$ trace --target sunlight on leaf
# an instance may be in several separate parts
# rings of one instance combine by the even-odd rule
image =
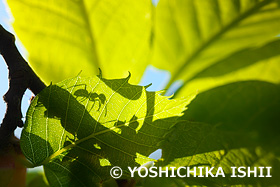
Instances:
[[[154,51],[152,62],[156,67],[170,71],[172,75],[170,84],[175,81],[180,79],[185,81],[188,88],[186,92],[190,93],[198,89],[206,89],[207,83],[202,84],[203,80],[197,84],[197,80],[191,87],[188,87],[188,82],[195,78],[204,71],[211,70],[213,66],[219,63],[225,63],[224,59],[231,59],[226,62],[227,68],[229,73],[238,69],[242,70],[243,66],[247,66],[246,60],[256,63],[264,59],[264,57],[269,58],[266,53],[270,50],[261,50],[257,53],[254,62],[249,54],[243,55],[243,59],[233,57],[237,53],[243,53],[249,50],[262,47],[274,40],[279,40],[275,37],[280,33],[280,23],[279,25],[280,14],[279,1],[273,0],[259,0],[255,1],[247,0],[239,0],[235,1],[229,0],[218,1],[192,0],[161,0],[157,6],[155,16],[155,28]],[[235,78],[235,75],[230,75],[231,82],[236,80],[245,79],[251,79],[245,76],[252,73],[248,71],[244,76]],[[263,71],[259,68],[252,78],[260,80],[257,76]],[[272,50],[270,57],[279,56],[276,50]],[[273,49],[279,48],[280,44],[275,41]],[[222,79],[223,84],[229,82]],[[279,68],[279,62],[277,67]]]
[[[127,78],[121,79],[105,79],[100,76],[89,78],[83,78],[79,76],[48,87],[35,97],[28,111],[26,123],[21,138],[21,147],[25,155],[35,166],[43,164],[48,179],[51,185],[57,185],[61,183],[64,185],[71,183],[78,185],[83,185],[96,183],[109,178],[109,166],[118,166],[123,168],[137,166],[153,160],[148,157],[151,153],[160,148],[158,143],[164,140],[166,134],[170,132],[172,128],[176,123],[176,119],[182,115],[187,106],[194,96],[178,100],[170,100],[169,97],[159,95],[163,92],[147,92],[143,86],[138,86],[129,84],[130,74]],[[128,168],[124,173],[128,174]]]
[[[84,75],[91,76],[97,74],[98,68],[102,68],[105,76],[110,78],[123,77],[130,71],[134,75],[131,81],[138,84],[147,65],[150,52],[151,22],[151,16],[152,2],[149,0],[144,0],[137,2],[126,0],[117,0],[112,1],[108,0],[78,0],[68,1],[60,0],[56,1],[48,0],[43,1],[39,0],[8,0],[8,4],[15,19],[13,27],[24,46],[27,50],[29,55],[28,61],[43,80],[49,83],[50,81],[57,82],[73,76],[82,70]]]

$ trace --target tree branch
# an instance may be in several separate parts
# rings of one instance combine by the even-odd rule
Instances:
[[[21,55],[15,45],[15,38],[12,34],[7,31],[0,24],[0,53],[3,57],[7,65],[9,72],[9,89],[3,97],[7,107],[5,115],[0,128],[0,152],[4,150],[10,142],[13,135],[15,128],[23,126],[21,108],[21,102],[23,95],[27,88],[31,90],[35,95],[45,88],[46,86],[34,72],[28,64]]]

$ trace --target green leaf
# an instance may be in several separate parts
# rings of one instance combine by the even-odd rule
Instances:
[[[159,148],[160,143],[175,124],[177,117],[182,115],[182,112],[193,97],[187,99],[177,100],[171,100],[167,97],[159,95],[162,92],[149,92],[145,90],[145,87],[132,85],[128,83],[130,76],[124,79],[120,79],[110,80],[102,78],[101,76],[90,78],[82,78],[79,76],[48,87],[35,97],[27,113],[26,123],[21,138],[21,147],[24,154],[35,166],[43,164],[49,183],[54,186],[60,185],[64,186],[71,185],[88,186],[93,184],[97,184],[102,180],[108,179],[111,167],[116,166],[123,167],[124,177],[130,176],[127,167],[138,166],[152,160],[147,157],[153,152]]]
[[[169,136],[174,138],[162,144],[165,148],[170,147],[169,151],[163,151],[163,160],[162,165],[177,166],[221,166],[225,169],[230,166],[272,166],[274,171],[274,177],[262,179],[258,178],[241,179],[225,178],[187,178],[184,182],[189,185],[200,185],[219,186],[226,185],[261,186],[280,185],[278,177],[280,172],[279,153],[279,112],[280,94],[279,85],[280,57],[276,50],[280,47],[279,39],[275,37],[279,32],[280,9],[277,1],[198,1],[176,1],[161,0],[158,6],[156,14],[155,38],[153,62],[155,66],[171,71],[172,75],[171,83],[176,80],[181,79],[185,82],[181,89],[176,93],[176,97],[199,91],[197,98],[190,104],[189,109],[181,119],[192,121],[198,125],[177,125],[173,127],[180,129]],[[207,124],[196,123],[199,121]],[[248,82],[241,82],[248,79]]]
[[[244,187],[251,186],[279,186],[280,182],[278,177],[280,173],[280,162],[274,154],[265,150],[260,147],[254,148],[243,148],[227,150],[228,151],[222,150],[216,151],[209,153],[205,153],[183,158],[178,159],[167,166],[170,167],[174,167],[178,168],[183,166],[191,168],[192,171],[195,166],[197,172],[195,178],[192,174],[190,177],[178,178],[175,179],[170,177],[166,179],[165,183],[170,183],[174,186],[207,186],[211,187],[228,186],[240,186]],[[252,173],[250,174],[251,178],[246,175],[244,178],[240,177],[232,177],[233,175],[237,176],[242,175],[236,168],[234,174],[232,167],[237,167],[235,168],[243,167],[250,168],[250,170],[254,170],[254,167],[257,167],[257,176],[261,175],[260,174],[260,167],[272,167],[269,174],[273,177],[266,177],[267,175],[268,173],[266,168],[264,168],[262,173],[265,177],[251,177],[255,175]],[[214,167],[211,173],[215,176],[218,168],[221,167],[225,176],[226,177],[222,177],[222,175],[216,177],[206,176],[205,169],[206,167],[210,168]],[[159,186],[163,182],[161,177],[154,179],[147,179],[143,186]],[[181,169],[180,171],[181,175],[188,174]],[[198,167],[203,167],[201,174]],[[199,174],[205,177],[198,177]],[[176,168],[174,173],[178,173]],[[169,177],[171,174],[170,170]]]
[[[174,183],[174,186],[181,186],[180,182],[190,185],[213,186],[221,186],[225,185],[229,186],[240,185],[245,186],[249,185],[257,186],[255,185],[265,186],[280,185],[280,181],[278,177],[280,173],[280,161],[274,151],[276,147],[272,149],[271,145],[264,142],[258,142],[247,132],[242,132],[247,127],[242,128],[240,127],[239,131],[229,131],[221,129],[217,126],[210,125],[185,121],[177,123],[173,128],[173,130],[161,144],[163,150],[162,161],[157,163],[157,166],[168,167],[168,168],[175,167],[175,174],[177,175],[177,169],[182,166],[189,167],[191,169],[196,168],[196,178],[191,175],[189,177],[179,178],[181,182],[172,180],[168,181]],[[270,173],[272,177],[245,177],[246,178],[238,177],[230,177],[233,173],[231,167],[272,167]],[[226,177],[219,176],[217,177],[206,176],[205,169],[207,167],[209,168],[214,167],[212,173],[215,176],[219,167],[221,167]],[[180,171],[181,175],[187,175],[187,171],[183,169],[184,170]],[[151,181],[148,183],[160,183],[161,179],[157,179],[156,181]],[[276,134],[269,134],[274,137],[274,141],[278,138]],[[202,172],[199,172],[199,167],[203,167]],[[266,168],[263,173],[266,176],[267,174]],[[235,175],[242,174],[236,171]],[[280,141],[270,142],[276,144]],[[257,176],[261,175],[260,174],[259,168]],[[203,175],[204,177],[198,177],[198,175]],[[169,176],[173,173],[170,171]],[[267,135],[265,131],[263,134]]]
[[[32,171],[27,173],[26,182],[26,186],[29,187],[46,187],[50,186],[48,184],[45,176],[44,173],[40,172]]]
[[[241,81],[253,80],[264,81],[276,84],[280,84],[280,56],[276,49],[279,48],[280,40],[276,40],[267,44],[264,46],[252,49],[243,50],[232,55],[216,63],[197,74],[189,81],[176,93],[176,97],[181,97],[197,90],[202,93],[213,88],[236,82]]]
[[[215,125],[219,124],[219,129],[227,130],[233,132],[243,132],[250,136],[260,143],[261,141],[263,144],[268,143],[272,146],[275,142],[280,141],[278,134],[280,130],[279,111],[280,113],[280,86],[271,83],[259,81],[246,81],[244,82],[239,82],[226,85],[209,90],[198,95],[196,99],[191,104],[188,110],[182,118],[182,119],[194,121],[200,120],[198,121],[205,123]]]
[[[138,83],[147,65],[150,52],[151,14],[152,4],[150,0],[145,0],[137,2],[126,0],[119,0],[115,1],[105,0],[61,0],[55,1],[47,0],[43,1],[39,0],[8,0],[8,4],[15,19],[13,26],[17,35],[28,52],[28,61],[36,72],[44,81],[48,82],[52,81],[57,82],[73,76],[82,70],[84,75],[91,76],[97,74],[99,68],[103,69],[103,74],[110,78],[123,77],[130,71],[134,75],[131,82]]]
[[[151,62],[157,67],[164,69],[169,70],[173,76],[170,83],[180,79],[186,82],[193,80],[199,74],[211,68],[218,63],[226,63],[228,72],[244,68],[250,64],[243,61],[249,60],[252,64],[264,59],[264,57],[269,58],[274,56],[278,56],[278,64],[274,66],[279,68],[279,55],[271,52],[269,57],[266,54],[269,49],[264,52],[260,50],[262,47],[279,48],[279,42],[270,42],[276,40],[279,33],[280,27],[279,21],[280,15],[279,1],[273,0],[260,0],[256,1],[244,0],[239,0],[235,1],[229,0],[220,1],[208,0],[161,0],[157,7],[155,17],[155,25],[154,54]],[[207,84],[202,84],[203,80],[198,84],[194,81],[191,88],[189,86],[188,93],[199,89],[206,89]],[[256,49],[254,48],[259,48],[258,59],[249,59],[249,54],[244,55],[245,52]],[[250,79],[253,77],[235,77],[231,75],[231,82],[236,80],[245,79]],[[243,54],[243,59],[239,62],[240,59],[233,57],[238,53]],[[257,77],[263,72],[258,69],[259,71],[255,73],[253,78]],[[251,74],[249,70],[246,74]]]
[[[182,166],[195,167],[199,166],[208,167],[215,167],[214,172],[218,167],[222,167],[226,177],[211,178],[211,177],[200,178],[194,177],[182,179],[185,184],[206,186],[239,185],[245,186],[252,185],[271,186],[276,185],[280,185],[280,181],[278,177],[280,173],[280,159],[279,161],[280,150],[278,145],[280,128],[279,124],[280,102],[280,86],[271,83],[259,81],[246,81],[234,83],[211,89],[197,95],[195,100],[190,103],[189,108],[180,119],[188,121],[177,123],[167,137],[160,145],[163,150],[162,157],[162,161],[157,163],[160,166],[178,167]],[[243,166],[257,167],[261,166],[267,167],[272,166],[272,178],[230,178],[232,166],[238,167]],[[156,181],[151,181],[151,183],[156,183]],[[199,121],[203,123],[195,122]]]
[[[280,181],[278,177],[280,173],[280,161],[278,157],[268,145],[267,143],[256,142],[247,132],[242,132],[242,128],[238,131],[229,131],[221,129],[217,126],[194,122],[185,121],[181,121],[172,127],[172,131],[166,136],[165,140],[160,143],[160,146],[163,150],[161,159],[156,164],[157,167],[168,167],[169,169],[168,178],[148,178],[140,182],[144,186],[161,186],[162,183],[174,186],[220,186],[233,186],[237,185],[244,186],[267,186],[280,185]],[[244,177],[231,177],[232,173],[232,167],[272,167],[270,173],[272,177]],[[196,168],[196,178],[192,174],[188,177],[178,177],[178,168],[183,166],[191,169]],[[215,176],[218,168],[221,167],[225,176],[211,177],[211,176],[206,177],[205,168],[215,167],[212,172],[214,176]],[[180,169],[180,175],[187,175],[187,171],[184,169]],[[262,175],[267,176],[267,170],[265,168]],[[203,167],[201,174],[198,167]],[[234,175],[239,175],[242,174],[236,171]],[[175,167],[174,172],[171,171],[171,167]],[[178,178],[169,177],[173,174]],[[257,176],[261,175],[260,174],[259,168]],[[198,177],[198,175],[202,175],[205,177]],[[165,172],[162,176],[166,176]]]

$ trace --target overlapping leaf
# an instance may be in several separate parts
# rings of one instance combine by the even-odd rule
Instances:
[[[181,119],[188,120],[188,124],[177,124],[174,128],[176,136],[185,138],[176,138],[171,134],[168,141],[163,143],[162,147],[170,147],[168,152],[163,151],[164,160],[162,164],[176,167],[187,166],[191,167],[196,166],[222,167],[227,177],[210,178],[193,178],[183,179],[188,185],[207,185],[211,186],[232,185],[240,185],[244,186],[253,185],[267,186],[280,185],[280,181],[278,177],[280,172],[279,151],[279,127],[280,122],[279,118],[280,106],[280,86],[271,83],[259,81],[246,81],[229,84],[209,90],[198,95],[194,101],[189,105],[189,109]],[[257,167],[259,166],[266,167],[272,167],[273,174],[271,178],[230,178],[232,166],[238,167],[243,166]],[[201,120],[204,124],[196,123]]]
[[[276,84],[280,84],[280,79],[278,75],[280,74],[280,56],[278,50],[280,43],[279,39],[264,46],[253,49],[247,49],[236,53],[227,58],[223,59],[215,64],[195,75],[195,77],[184,85],[178,92],[175,97],[182,97],[183,95],[187,95],[197,89],[201,92],[207,91],[217,87],[225,85],[236,82],[250,80],[264,81]]]
[[[251,135],[260,142],[267,141],[272,138],[276,138],[280,127],[279,113],[280,107],[280,89],[279,85],[261,81],[246,81],[242,82],[239,82],[226,85],[212,89],[198,95],[196,100],[190,105],[190,110],[182,117],[186,120],[196,121],[198,120],[202,122],[214,125],[220,124],[219,128],[224,130],[237,131],[245,130],[243,131],[247,133],[247,137]],[[265,134],[267,135],[262,137],[261,134]],[[256,133],[249,133],[253,131]]]
[[[102,68],[104,76],[112,78],[124,77],[129,70],[133,75],[132,82],[138,83],[146,67],[148,61],[150,46],[151,22],[151,13],[152,3],[148,0],[139,1],[119,0],[115,1],[105,0],[59,0],[55,1],[49,0],[44,1],[38,0],[8,0],[9,6],[15,19],[14,28],[17,35],[27,50],[29,55],[29,62],[42,79],[49,83],[51,81],[57,82],[72,77],[82,70],[85,75],[91,76],[97,73],[98,68]]]
[[[125,169],[128,165],[132,167],[149,161],[148,155],[159,148],[159,144],[174,125],[177,117],[182,115],[182,111],[186,109],[185,107],[192,98],[180,100],[169,100],[167,97],[159,95],[161,92],[147,92],[144,87],[131,85],[128,82],[130,76],[124,79],[108,80],[100,77],[86,78],[82,78],[78,77],[64,81],[56,85],[51,85],[42,91],[33,101],[28,111],[26,124],[21,139],[22,150],[27,158],[32,162],[34,166],[44,164],[45,171],[49,182],[53,185],[92,185],[109,178],[109,170],[112,166],[116,165]],[[127,176],[128,169],[123,172]]]
[[[248,129],[243,123],[241,128],[238,123],[234,124],[240,129],[230,131],[219,128],[219,125],[215,126],[201,123],[186,121],[181,121],[173,127],[173,130],[161,144],[160,146],[163,150],[163,155],[161,161],[157,162],[156,166],[169,167],[169,176],[164,179],[160,177],[155,179],[149,179],[142,181],[142,186],[159,186],[163,183],[166,183],[170,186],[182,186],[186,185],[193,186],[237,186],[274,186],[280,185],[279,175],[280,173],[280,162],[276,153],[277,147],[274,146],[279,137],[275,134],[262,130],[257,130],[253,128]],[[232,167],[246,167],[242,169],[247,172],[245,177],[233,177],[233,171]],[[257,174],[251,173],[248,178],[248,167],[252,171],[255,167],[271,167],[269,172],[265,169],[261,172],[259,168],[256,169]],[[176,170],[181,167],[189,167],[190,170],[196,170],[196,175],[189,173],[187,169]],[[205,167],[212,168],[212,172],[213,176],[210,175],[206,176]],[[219,167],[222,168],[223,175],[215,175]],[[267,141],[260,142],[261,138],[271,136]],[[234,175],[245,175],[236,169]],[[171,172],[171,167],[175,168],[175,172]],[[177,173],[179,172],[181,176],[185,175],[185,177],[180,177]],[[176,178],[169,177],[175,174]],[[265,177],[259,177],[262,173]],[[203,168],[201,173],[199,167]],[[163,176],[167,175],[164,172]]]
[[[143,186],[161,186],[162,183],[169,184],[165,186],[209,186],[213,187],[226,186],[238,186],[242,187],[253,186],[279,186],[280,182],[278,177],[280,172],[280,163],[275,154],[259,147],[254,147],[250,148],[241,148],[228,150],[224,149],[215,151],[182,158],[179,158],[168,166],[178,168],[183,166],[188,167],[193,171],[196,166],[196,177],[193,177],[193,173],[190,174],[190,177],[176,178],[164,178],[148,179],[143,182]],[[250,177],[248,177],[248,173],[246,173],[246,177],[231,177],[233,176],[244,175],[244,173],[239,173],[236,168],[234,175],[232,167],[246,167],[245,172],[249,167],[252,172],[255,167],[267,167],[271,167],[269,171],[265,168],[263,168],[262,174],[265,177],[260,177],[261,173],[259,168],[256,171],[258,172],[255,178],[254,173],[250,173]],[[220,166],[223,170],[224,177],[220,175],[216,177],[212,177],[211,175],[206,176],[205,167],[213,168],[211,173],[215,176],[217,171]],[[180,171],[181,175],[187,175],[186,170],[182,169]],[[198,167],[203,167],[201,174]],[[205,177],[198,177],[199,174]],[[176,169],[174,173],[177,173]],[[169,177],[171,174],[170,170]]]
[[[155,20],[155,32],[153,64],[157,67],[168,70],[173,74],[172,82],[179,79],[184,80],[186,88],[184,90],[189,93],[198,89],[205,90],[216,86],[235,81],[252,79],[265,80],[259,76],[263,73],[261,66],[272,66],[279,69],[279,53],[272,54],[270,50],[274,50],[280,47],[279,42],[272,42],[279,33],[280,27],[279,23],[280,15],[279,1],[275,0],[256,0],[258,1],[242,0],[233,1],[231,0],[218,1],[206,0],[160,0],[156,9]],[[216,64],[224,63],[229,77],[221,77],[217,80],[208,76],[205,84],[205,79],[201,80],[196,80],[197,76],[207,71],[214,72],[222,72],[221,69],[213,68]],[[275,61],[259,64],[258,66],[247,71],[246,67],[273,57],[278,57],[273,59]],[[244,69],[242,73],[236,74],[229,73],[240,69]],[[257,56],[251,59],[253,50],[258,53]],[[238,59],[235,55],[239,55]]]

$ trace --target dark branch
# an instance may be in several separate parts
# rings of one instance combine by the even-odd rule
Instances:
[[[9,89],[3,98],[6,103],[7,107],[5,115],[0,128],[0,152],[9,144],[12,137],[15,129],[23,126],[21,110],[21,102],[23,95],[27,88],[31,90],[35,95],[45,88],[46,86],[34,72],[28,64],[21,55],[15,45],[15,38],[12,34],[7,31],[0,25],[0,52],[4,59],[7,65],[9,72]]]

